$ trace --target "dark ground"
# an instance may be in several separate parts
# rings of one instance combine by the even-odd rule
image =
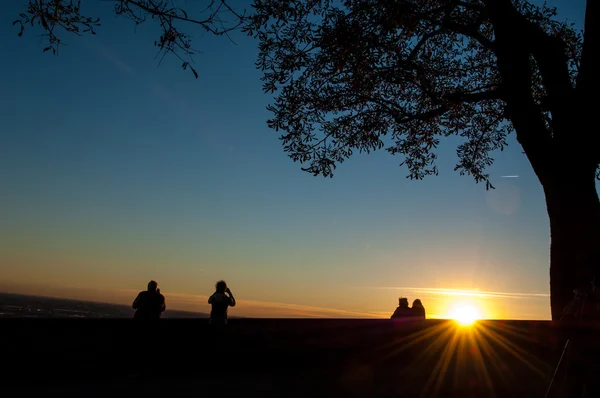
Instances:
[[[128,319],[66,319],[54,320],[32,319],[0,319],[0,346],[4,368],[1,374],[3,390],[31,396],[89,397],[152,392],[168,397],[185,396],[276,396],[414,397],[543,397],[559,357],[563,344],[550,322],[504,321],[482,321],[472,328],[457,328],[454,322],[433,320],[405,322],[387,320],[251,319],[232,319],[223,335],[213,333],[204,319],[165,319],[147,325]]]

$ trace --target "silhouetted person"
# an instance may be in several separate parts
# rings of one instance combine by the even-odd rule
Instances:
[[[424,307],[420,299],[415,299],[413,302],[411,309],[413,318],[414,317],[416,317],[421,319],[425,319],[426,317],[426,312]]]
[[[391,319],[394,319],[410,317],[412,315],[412,311],[409,307],[408,299],[404,297],[400,297],[399,300],[399,305],[394,312],[391,317]]]
[[[212,306],[210,316],[210,323],[214,325],[223,325],[227,324],[227,319],[228,307],[233,307],[237,304],[232,294],[225,281],[221,280],[216,283],[215,288],[216,291],[209,297],[208,302]]]
[[[166,309],[165,298],[160,292],[155,281],[149,281],[147,290],[140,292],[134,301],[132,307],[137,310],[134,315],[134,319],[158,319],[165,310]]]

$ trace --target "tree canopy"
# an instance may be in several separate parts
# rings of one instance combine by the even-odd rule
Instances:
[[[332,176],[336,166],[354,153],[385,148],[391,153],[403,155],[410,178],[419,179],[438,172],[435,162],[440,137],[455,135],[465,138],[457,149],[458,160],[455,170],[472,175],[477,182],[491,183],[485,168],[493,163],[492,152],[505,148],[507,135],[513,128],[506,99],[511,95],[498,65],[499,42],[485,0],[445,0],[303,1],[256,0],[247,30],[261,41],[258,65],[264,72],[264,91],[278,93],[275,102],[269,108],[273,115],[268,126],[283,132],[282,139],[286,150],[293,160],[308,164],[305,170],[317,175]],[[555,21],[556,10],[517,0],[513,8],[527,28],[555,43],[560,48],[569,85],[575,86],[582,51],[582,34],[570,24]],[[527,83],[534,106],[532,112],[538,113],[548,134],[552,135],[554,110],[548,100],[548,80],[534,52],[527,57],[531,74]]]

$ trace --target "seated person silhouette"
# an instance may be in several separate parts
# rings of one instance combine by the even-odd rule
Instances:
[[[216,283],[215,288],[216,291],[209,297],[208,302],[211,306],[210,323],[214,325],[223,325],[227,324],[227,319],[228,307],[233,307],[237,304],[232,294],[225,281],[221,280]]]
[[[166,308],[165,299],[158,288],[158,283],[152,280],[148,284],[147,290],[140,292],[134,301],[132,307],[137,310],[134,315],[134,319],[159,319]]]
[[[412,315],[414,317],[416,317],[420,319],[426,319],[426,312],[424,307],[420,299],[415,299],[413,302],[411,309]]]
[[[391,319],[395,319],[411,317],[412,316],[412,312],[410,308],[409,307],[408,299],[404,297],[400,297],[399,300],[399,304],[395,311],[394,312],[391,317]]]

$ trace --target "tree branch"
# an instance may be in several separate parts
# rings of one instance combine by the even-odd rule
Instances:
[[[479,24],[463,25],[456,23],[446,22],[446,26],[450,29],[458,33],[465,35],[474,39],[487,49],[493,51],[495,50],[495,43],[491,40],[482,35],[477,28],[479,27]]]
[[[572,105],[573,87],[570,78],[568,60],[565,43],[558,37],[551,37],[542,30],[540,26],[527,20],[522,15],[518,14],[519,23],[523,32],[523,39],[527,42],[530,52],[537,61],[542,78],[542,82],[547,92],[547,99],[546,103],[547,109],[551,112],[554,125],[563,126],[569,125],[572,119]],[[561,141],[564,135],[571,134],[571,131],[564,131],[567,129],[554,129],[554,137]]]
[[[133,5],[143,10],[152,15],[165,17],[173,20],[177,20],[193,24],[196,24],[201,26],[209,32],[216,35],[222,35],[237,28],[243,24],[244,16],[237,13],[228,6],[224,0],[219,1],[223,5],[240,20],[235,26],[219,29],[214,28],[210,25],[214,22],[216,12],[211,12],[210,16],[204,20],[197,20],[166,11],[162,11],[158,10],[158,6],[154,4],[152,0],[149,1],[155,8],[150,8],[141,2],[133,0],[125,0],[125,2]]]
[[[501,99],[501,89],[497,89],[483,92],[471,93],[463,93],[459,92],[448,94],[442,96],[442,105],[428,111],[416,114],[401,117],[397,115],[397,111],[390,110],[396,123],[401,124],[409,123],[413,121],[425,121],[442,115],[451,109],[454,105],[458,105],[462,103],[473,103],[488,100]]]
[[[580,67],[575,90],[576,99],[575,103],[579,111],[581,116],[580,120],[582,132],[590,142],[586,147],[591,156],[591,161],[595,163],[598,171],[597,176],[600,180],[600,132],[597,128],[589,127],[596,125],[597,103],[593,98],[597,98],[600,92],[598,72],[598,64],[595,60],[600,50],[600,41],[598,27],[600,20],[600,5],[598,0],[588,0],[586,3],[586,10],[584,30],[584,40]]]
[[[470,103],[483,101],[490,100],[494,100],[501,99],[503,95],[503,88],[497,88],[491,90],[472,93],[462,92],[458,92],[445,95],[441,98],[451,101],[453,103]]]
[[[591,94],[593,96],[597,96],[599,92],[597,70],[597,63],[594,63],[594,56],[598,56],[600,41],[598,27],[600,20],[600,4],[598,0],[586,0],[586,10],[584,26],[584,40],[580,68],[577,80],[577,94],[579,98],[586,98],[587,94]]]
[[[228,33],[241,27],[246,22],[245,11],[240,14],[228,5],[225,0],[210,0],[208,5],[200,14],[208,13],[205,19],[195,19],[189,18],[185,10],[175,6],[171,0],[108,0],[115,4],[115,12],[130,19],[137,25],[146,22],[148,15],[160,25],[162,33],[155,43],[159,50],[157,57],[162,54],[171,53],[181,60],[183,69],[190,69],[197,79],[198,74],[189,62],[193,62],[192,55],[197,52],[192,46],[190,37],[178,29],[175,22],[182,22],[201,26],[204,30],[217,36],[225,35],[229,37]],[[95,34],[94,27],[99,26],[99,19],[81,15],[80,6],[81,0],[29,0],[26,12],[20,14],[20,19],[13,22],[13,25],[20,25],[18,36],[22,36],[26,25],[32,25],[39,24],[43,31],[42,37],[47,37],[49,44],[43,51],[51,51],[58,55],[58,48],[62,43],[57,31],[61,28],[70,34],[80,35],[80,32]],[[221,19],[221,13],[227,13],[233,15],[233,19],[230,23]],[[185,61],[181,56],[188,57]]]
[[[427,41],[428,40],[438,35],[443,34],[445,33],[443,28],[438,29],[438,30],[424,34],[423,36],[415,46],[407,58],[406,61],[408,63],[412,61],[417,57],[419,52],[423,47]]]
[[[541,182],[545,181],[548,168],[552,166],[551,152],[553,146],[551,136],[545,125],[539,106],[535,104],[531,90],[532,82],[529,56],[531,47],[525,42],[526,38],[522,37],[522,29],[515,29],[521,16],[514,7],[511,0],[486,0],[486,4],[489,9],[489,16],[495,31],[497,49],[496,50],[497,60],[502,79],[503,93],[503,98],[507,104],[507,115],[512,122],[517,134],[517,140],[522,146],[531,163],[534,170]]]

